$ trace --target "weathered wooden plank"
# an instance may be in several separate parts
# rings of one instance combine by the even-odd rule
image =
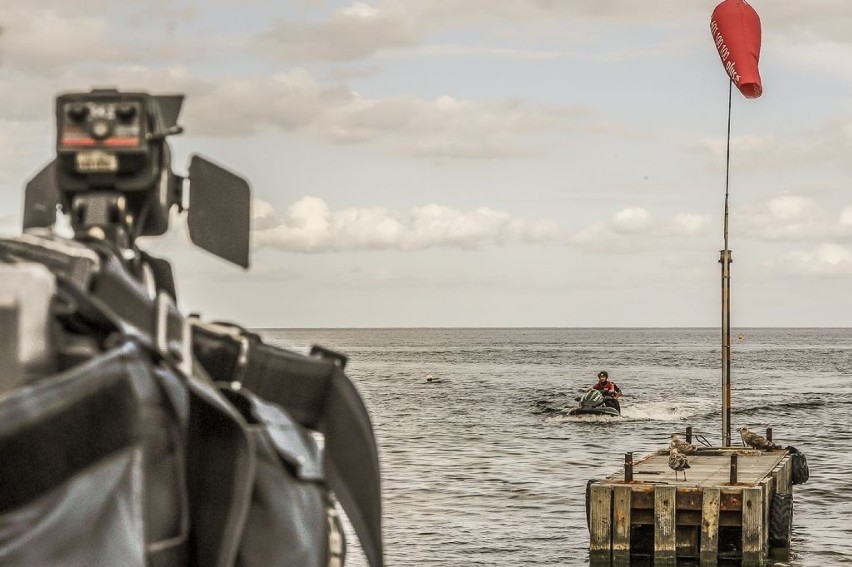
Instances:
[[[632,487],[628,485],[617,486],[613,489],[613,522],[612,555],[613,563],[629,565],[630,559],[631,517],[631,503]]]
[[[785,461],[783,468],[783,483],[784,493],[793,493],[792,476],[792,456],[788,455]]]
[[[764,555],[764,539],[763,490],[761,486],[743,488],[742,533],[742,566],[760,565]]]
[[[655,506],[654,510],[655,522],[655,562],[668,562],[676,559],[676,527],[675,523],[676,501],[676,487],[660,485],[655,487]]]
[[[742,488],[738,487],[733,487],[729,488],[727,487],[721,490],[720,499],[720,509],[723,511],[731,511],[738,512],[742,510]]]
[[[647,485],[640,487],[634,487],[632,495],[632,509],[643,509],[652,510],[654,506],[654,497],[653,486],[649,485]]]
[[[772,496],[775,490],[775,480],[771,477],[766,477],[760,484],[762,489],[763,517],[763,527],[762,534],[763,542],[762,542],[764,551],[769,549],[769,533],[770,511]]]
[[[792,490],[792,480],[791,476],[792,472],[792,457],[788,454],[785,458],[776,465],[771,474],[771,476],[775,481],[775,489],[777,493],[790,493]]]
[[[719,526],[726,527],[741,527],[742,523],[741,511],[721,511],[719,517]],[[634,525],[654,525],[655,519],[653,510],[638,510],[633,508],[630,522]],[[695,511],[684,511],[676,515],[678,525],[701,525],[702,521],[701,512]]]
[[[676,507],[678,511],[685,510],[701,510],[702,502],[702,489],[698,488],[678,488],[676,496]]]
[[[718,558],[718,533],[720,514],[720,510],[721,492],[719,488],[705,488],[703,492],[702,507],[701,541],[700,546],[700,561],[702,565],[716,565]]]
[[[634,485],[633,489],[632,506],[633,510],[642,509],[654,509],[654,500],[653,485],[640,486]],[[742,508],[742,487],[725,487],[725,491],[721,494],[720,505],[720,509],[728,511],[740,511]],[[694,497],[691,493],[689,495],[682,497],[681,492],[684,488],[678,488],[676,504],[678,510],[685,509],[693,509],[700,510],[702,506],[695,506]],[[698,490],[700,495],[701,488],[697,489],[691,488],[687,490]]]
[[[591,485],[590,504],[590,559],[594,562],[609,562],[611,557],[611,524],[612,486],[595,483]]]

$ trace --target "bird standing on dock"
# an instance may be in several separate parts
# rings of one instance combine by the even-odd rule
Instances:
[[[757,433],[750,431],[746,426],[739,429],[744,446],[745,445],[757,449],[762,450],[781,449],[781,446],[773,443]]]
[[[672,434],[671,439],[670,448],[673,447],[677,449],[680,454],[687,455],[695,454],[698,450],[694,445],[686,441],[682,441],[677,434]]]
[[[690,467],[686,456],[679,453],[678,449],[674,446],[671,446],[668,464],[671,469],[675,471],[677,481],[678,474],[677,476],[678,471],[684,471],[684,482],[686,479],[686,474],[685,469],[691,468]]]

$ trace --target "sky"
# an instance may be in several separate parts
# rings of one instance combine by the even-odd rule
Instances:
[[[274,0],[75,0],[0,0],[0,230],[5,236],[20,233],[23,186],[54,154],[53,99],[57,94],[107,86],[156,94],[186,93],[181,121],[186,133],[172,140],[177,171],[185,174],[190,154],[201,154],[248,178],[253,192],[252,268],[246,272],[191,246],[177,215],[167,236],[141,241],[142,248],[173,261],[181,309],[253,327],[719,327],[728,82],[708,27],[716,1],[554,0]],[[751,101],[733,92],[730,184],[733,326],[848,326],[852,309],[852,34],[852,4],[848,0],[752,1],[762,20],[762,97]]]

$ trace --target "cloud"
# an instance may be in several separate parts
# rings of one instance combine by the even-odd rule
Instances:
[[[667,231],[672,235],[681,236],[697,236],[706,234],[710,227],[710,220],[709,216],[689,213],[678,213],[672,219]]]
[[[208,31],[202,34],[181,32],[180,26],[192,20],[199,13],[196,7],[183,5],[173,0],[152,0],[142,3],[123,3],[112,0],[76,0],[72,2],[47,0],[4,0],[0,20],[0,65],[28,77],[40,76],[54,79],[56,75],[74,75],[82,69],[97,76],[96,84],[101,84],[106,73],[97,73],[98,67],[105,64],[124,65],[178,62],[185,63],[202,55],[223,47],[233,49],[237,42],[230,31]]]
[[[98,0],[83,0],[80,11],[63,2],[39,0],[17,3],[8,16],[10,24],[3,36],[3,61],[8,73],[0,73],[0,99],[6,119],[44,122],[51,114],[53,93],[85,89],[104,84],[104,78],[124,89],[186,92],[188,99],[182,122],[192,134],[216,136],[245,136],[260,133],[283,132],[306,136],[331,144],[378,144],[396,153],[428,159],[493,159],[534,156],[552,149],[555,132],[564,140],[572,133],[618,136],[634,135],[621,125],[602,122],[582,107],[532,105],[516,100],[473,100],[450,96],[425,98],[409,95],[380,98],[365,96],[341,83],[321,81],[304,69],[240,76],[203,75],[174,60],[192,57],[218,33],[181,35],[172,30],[153,32],[157,22],[174,22],[196,13],[171,0],[158,0],[150,8]],[[400,0],[370,4],[358,1],[334,13],[326,23],[348,53],[359,53],[359,40],[390,42],[385,34],[405,34],[404,21],[424,22],[428,30],[454,20],[455,9],[466,15],[460,21],[478,22],[478,11],[453,0],[446,7]],[[310,24],[299,23],[289,40],[296,41],[302,32],[322,50],[333,44],[314,35]],[[512,9],[498,8],[499,14],[519,15],[528,11],[523,2],[510,2]],[[552,11],[547,2],[534,4],[534,14]],[[512,50],[517,57],[538,57],[536,52]],[[346,40],[349,27],[356,31],[350,44]],[[128,28],[127,22],[141,22]]]
[[[768,261],[764,265],[768,268],[779,272],[788,274],[827,277],[845,277],[852,276],[852,250],[839,244],[833,243],[824,243],[809,251],[793,251],[780,258]]]
[[[23,180],[35,174],[34,168],[44,164],[28,158],[40,147],[44,157],[40,162],[47,162],[50,158],[53,145],[52,132],[46,124],[34,124],[27,122],[0,119],[0,184],[7,183],[17,183],[23,193]]]
[[[545,244],[555,241],[559,235],[559,229],[553,221],[514,219],[507,213],[484,207],[467,212],[435,204],[399,211],[381,207],[350,208],[333,211],[324,200],[314,197],[304,197],[290,206],[280,215],[264,207],[259,219],[264,227],[253,234],[256,246],[278,249],[291,252],[314,253],[373,250],[389,250],[408,251],[435,248],[453,248],[472,250],[494,245],[519,244]]]
[[[8,214],[4,215],[0,215],[0,237],[14,237],[20,235],[21,231],[21,226],[22,220],[20,216],[16,214]]]
[[[595,223],[566,235],[554,221],[516,219],[507,213],[486,207],[465,211],[435,204],[399,211],[381,207],[351,208],[333,211],[324,200],[314,197],[304,197],[280,212],[264,201],[256,200],[253,209],[254,242],[258,247],[305,253],[378,250],[414,251],[435,248],[453,248],[472,250],[494,245],[566,243],[581,249],[601,252],[622,253],[635,251],[651,245],[656,237],[689,237],[705,234],[710,220],[702,215],[679,213],[667,221],[658,221],[644,208],[634,207],[618,211],[608,221]]]
[[[583,108],[533,106],[515,100],[479,101],[443,96],[432,99],[404,96],[380,99],[365,97],[343,85],[320,83],[307,70],[299,69],[271,76],[228,77],[212,80],[200,77],[181,66],[154,69],[136,65],[107,66],[103,72],[65,70],[52,77],[41,77],[25,80],[12,76],[0,76],[0,102],[10,101],[7,116],[23,120],[44,120],[52,107],[47,96],[19,97],[16,92],[49,93],[78,89],[85,90],[103,74],[125,90],[146,89],[148,85],[157,85],[157,92],[182,92],[189,97],[180,122],[194,135],[227,136],[245,136],[258,133],[283,132],[304,135],[332,144],[352,144],[375,143],[402,154],[426,158],[486,159],[529,156],[545,150],[547,133],[596,132],[598,126]]]
[[[612,230],[617,234],[623,235],[642,234],[646,233],[654,226],[654,219],[646,209],[635,207],[637,208],[627,208],[615,214],[612,219]]]
[[[852,236],[852,206],[846,206],[841,212],[837,228],[838,235],[844,237]]]
[[[457,158],[491,158],[521,156],[535,152],[534,142],[524,137],[542,132],[591,128],[582,109],[550,108],[535,107],[515,101],[475,101],[443,96],[430,100],[409,96],[380,99],[367,98],[341,85],[323,85],[305,70],[298,69],[277,76],[236,79],[204,84],[203,89],[194,89],[193,105],[187,105],[186,124],[196,133],[222,135],[243,135],[270,129],[304,133],[317,139],[336,144],[350,144],[376,142],[403,153],[422,157]]]
[[[335,11],[320,21],[281,20],[254,38],[254,47],[288,62],[331,61],[348,61],[415,48],[423,52],[446,49],[439,46],[424,46],[430,38],[445,30],[494,24],[511,23],[514,33],[539,37],[543,28],[559,28],[563,35],[566,28],[596,22],[612,25],[644,23],[657,23],[662,27],[680,21],[701,22],[706,28],[713,5],[675,0],[641,3],[634,0],[574,0],[567,2],[548,0],[443,0],[429,3],[418,0],[384,0],[370,3],[357,1]],[[852,21],[846,0],[814,0],[807,3],[772,3],[765,7],[755,3],[765,29],[775,33],[765,35],[764,42],[783,51],[790,59],[817,65],[825,64],[825,59],[810,59],[809,55],[827,55],[843,69],[849,69],[849,49],[852,45],[848,31]],[[453,53],[465,54],[467,48],[481,51],[482,47],[454,46]]]
[[[628,253],[646,249],[653,244],[654,239],[662,237],[691,237],[706,234],[709,227],[709,216],[687,213],[678,213],[667,221],[659,220],[644,208],[638,207],[630,207],[619,211],[606,221],[591,224],[570,234],[566,240],[569,244],[585,250],[606,253]]]
[[[24,70],[28,73],[48,73],[80,61],[119,61],[125,54],[110,38],[110,25],[105,17],[86,15],[99,12],[95,10],[88,10],[84,7],[95,3],[90,1],[71,9],[64,3],[53,3],[49,6],[23,5],[4,11],[2,42],[2,61],[5,66]]]
[[[767,30],[778,30],[777,34],[768,35],[770,41],[778,41],[778,43],[788,43],[791,38],[798,43],[813,43],[817,41],[826,41],[846,43],[852,43],[848,30],[852,23],[852,17],[847,0],[811,0],[806,3],[789,3],[769,2],[764,10],[758,3],[753,3],[761,18],[763,28]]]
[[[279,58],[290,62],[325,61],[344,61],[360,59],[371,55],[380,49],[391,49],[418,45],[420,32],[418,22],[400,6],[378,7],[355,1],[351,6],[335,11],[329,19],[318,24],[308,24],[301,22],[278,22],[268,31],[257,36],[255,40],[256,51],[275,54]]]
[[[278,21],[268,30],[255,38],[255,48],[289,62],[328,61],[348,61],[365,58],[376,54],[421,46],[427,36],[442,30],[481,24],[510,22],[516,26],[556,26],[567,21],[573,23],[587,19],[626,21],[647,21],[662,17],[670,19],[700,12],[700,8],[674,0],[667,0],[650,4],[639,4],[632,0],[618,0],[607,2],[588,0],[566,2],[517,0],[442,0],[438,2],[423,2],[419,0],[387,0],[370,4],[358,1],[335,11],[325,21],[311,22]],[[514,50],[490,53],[516,57],[541,57],[530,52],[520,53]],[[471,49],[481,52],[483,47],[454,46],[451,52],[465,54]],[[432,47],[441,50],[447,55],[446,48]]]
[[[738,171],[749,171],[806,166],[811,167],[818,164],[830,164],[849,170],[849,156],[852,151],[852,117],[837,117],[822,123],[816,128],[793,135],[739,136],[731,138],[731,153],[732,167]],[[726,148],[725,138],[706,138],[690,143],[691,148],[712,158],[716,167],[725,164]]]
[[[771,198],[767,201],[743,204],[732,211],[732,223],[747,236],[765,240],[810,240],[827,238],[840,229],[838,222],[832,219],[828,212],[811,199],[799,195],[785,194]]]

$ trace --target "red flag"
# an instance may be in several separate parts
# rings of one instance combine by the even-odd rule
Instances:
[[[758,68],[761,40],[761,26],[758,14],[746,0],[724,0],[713,11],[710,29],[724,68],[733,82],[746,98],[759,98],[763,90]]]

